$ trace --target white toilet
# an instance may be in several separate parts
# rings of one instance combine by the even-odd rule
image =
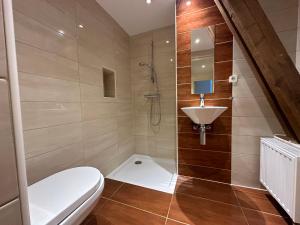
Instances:
[[[59,172],[40,181],[28,187],[29,206],[30,210],[31,225],[75,225],[80,224],[91,211],[96,204],[104,188],[104,177],[96,168],[88,167],[78,167]]]

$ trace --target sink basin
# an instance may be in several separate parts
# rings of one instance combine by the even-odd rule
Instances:
[[[199,124],[210,124],[224,112],[228,107],[216,106],[206,106],[202,107],[198,106],[199,107],[185,107],[181,108],[183,111],[194,123]]]

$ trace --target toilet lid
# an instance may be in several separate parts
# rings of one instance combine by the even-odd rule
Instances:
[[[88,167],[78,167],[59,172],[40,181],[28,187],[28,193],[30,213],[31,223],[33,225],[57,225],[73,212],[77,208],[96,192],[100,184],[104,182],[101,178],[101,173],[96,168]]]

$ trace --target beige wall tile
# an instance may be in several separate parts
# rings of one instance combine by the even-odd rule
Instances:
[[[86,159],[86,164],[97,168],[104,174],[104,176],[108,175],[111,171],[119,165],[120,165],[122,161],[126,160],[128,158],[122,157],[123,158],[117,160],[117,162],[115,161],[119,154],[117,145],[114,145],[110,147],[106,149],[105,149],[100,153],[102,154],[93,155],[95,156],[89,159]]]
[[[275,117],[275,114],[272,109],[266,97],[254,97],[256,98],[250,97],[244,97],[242,98],[234,98],[232,103],[233,107],[232,114],[233,117]]]
[[[16,162],[13,136],[11,118],[10,102],[8,85],[7,81],[0,79],[0,103],[1,107],[0,112],[0,141],[1,145],[0,150],[0,180],[1,178],[0,187],[0,206],[7,202],[12,200],[18,196],[18,186],[16,166]]]
[[[20,0],[13,0],[13,6],[16,11],[20,12],[28,17],[30,17],[43,24],[46,26],[50,26],[53,29],[57,31],[62,30],[64,31],[66,35],[70,35],[71,36],[76,37],[76,25],[74,19],[63,12],[62,10],[55,7],[49,3],[51,1],[43,0],[26,0],[28,1]]]
[[[278,118],[266,117],[233,117],[232,120],[232,134],[235,135],[240,135],[261,136],[272,136],[275,134],[284,134],[284,133],[277,119]]]
[[[17,50],[17,54],[18,66],[19,72],[34,74],[42,76],[51,77],[60,79],[77,81],[79,80],[78,67],[77,62],[58,56],[58,55],[43,51],[39,49],[17,42],[16,44]]]
[[[289,8],[283,9],[279,11],[276,11],[267,13],[267,16],[271,22],[276,32],[295,29],[297,28],[298,15],[298,11],[297,7],[291,7]]]
[[[84,140],[92,138],[103,135],[104,134],[109,132],[116,131],[118,127],[117,122],[117,120],[108,116],[106,117],[105,117],[95,120],[86,121],[82,122],[82,132],[83,138]]]
[[[30,158],[36,156],[52,151],[56,150],[65,146],[70,145],[81,140],[81,123],[73,123],[69,124],[37,129],[29,130],[24,131],[25,148],[26,152],[26,158]]]
[[[231,173],[232,179],[232,184],[258,188],[261,188],[261,185],[259,181],[259,160],[260,160],[258,155],[254,155],[243,154],[239,155],[232,155],[232,175]]]
[[[233,86],[232,93],[234,98],[236,97],[240,98],[241,97],[247,97],[251,98],[258,97],[264,97],[264,94],[256,78],[246,78],[240,77],[238,81],[238,85],[237,86]]]
[[[108,116],[113,117],[117,116],[118,110],[118,104],[109,102],[93,103],[86,102],[81,104],[82,106],[82,117],[83,121],[92,120],[108,117]]]
[[[260,137],[258,136],[237,135],[232,135],[232,154],[244,154],[259,155],[260,153]]]
[[[74,143],[76,144],[69,145],[54,151],[49,152],[38,156],[27,159],[26,164],[27,168],[27,172],[29,184],[31,184],[40,180],[55,173],[65,169],[81,165],[83,164],[84,154],[82,146],[80,143]]]
[[[19,73],[20,88],[21,94],[21,101],[53,101],[60,102],[58,101],[67,102],[80,102],[80,92],[79,83],[71,81],[56,79],[48,77],[33,75],[26,73]]]
[[[103,87],[101,86],[97,86],[86,84],[80,84],[81,98],[82,102],[98,102],[102,100],[103,100],[104,96],[103,95]]]
[[[298,0],[275,0],[277,1],[271,0],[259,0],[259,2],[263,8],[264,10],[267,14],[271,12],[278,11],[282,10],[283,9],[294,7],[297,7],[298,5]]]
[[[107,133],[103,134],[100,136],[87,139],[85,139],[83,144],[84,146],[85,155],[85,159],[89,161],[90,160],[94,158],[95,156],[100,155],[101,155],[103,156],[103,159],[105,156],[105,154],[103,155],[102,154],[102,152],[105,152],[106,153],[106,149],[107,149],[115,145],[117,145],[118,141],[118,136],[116,131],[114,131]]]
[[[16,34],[16,40],[23,43],[42,49],[46,51],[60,55],[73,60],[77,60],[77,51],[76,40],[72,37],[66,36],[68,35],[63,35],[59,34],[57,30],[53,30],[53,29],[40,23],[33,19],[22,14],[15,10],[14,17],[15,26]]]
[[[57,0],[47,0],[48,3],[62,11],[64,11],[62,12],[68,16],[68,18],[69,18],[74,20],[75,22],[76,18],[76,0],[63,0],[65,1]]]
[[[233,61],[233,74],[235,74],[239,76],[239,77],[248,78],[254,78],[254,72],[253,74],[252,70],[245,59],[238,59]]]
[[[24,130],[41,128],[46,127],[70,123],[79,122],[81,119],[80,103],[70,103],[48,102],[22,102],[22,108],[23,126]]]
[[[0,208],[0,224],[7,224],[22,225],[22,221],[20,207],[20,203],[19,199],[15,199],[15,200],[1,207]]]
[[[103,74],[102,69],[99,69],[82,65],[81,63],[79,66],[80,81],[81,83],[85,83],[90,85],[101,86],[103,82]]]

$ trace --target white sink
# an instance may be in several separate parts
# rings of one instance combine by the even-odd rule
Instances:
[[[199,124],[210,124],[224,112],[228,107],[216,106],[206,106],[202,107],[198,106],[199,107],[185,107],[181,108],[183,111],[194,123]]]

